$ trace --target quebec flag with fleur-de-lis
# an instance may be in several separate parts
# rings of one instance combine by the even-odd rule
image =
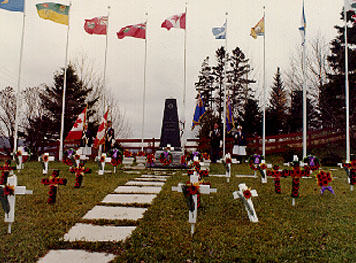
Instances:
[[[24,12],[24,0],[0,0],[0,8],[3,9],[10,11],[17,12]]]

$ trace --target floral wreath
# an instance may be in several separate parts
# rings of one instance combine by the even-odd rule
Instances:
[[[152,166],[153,166],[154,162],[155,162],[155,158],[154,154],[151,153],[147,155],[147,160],[146,160],[149,165]]]
[[[6,214],[8,214],[10,211],[10,206],[8,198],[9,195],[14,195],[15,187],[11,185],[6,185],[3,187],[0,186],[0,199],[2,206],[3,209]]]
[[[64,153],[63,163],[64,163],[69,166],[71,166],[75,164],[74,156],[76,155],[76,150],[74,148],[70,148],[64,151]]]
[[[210,160],[210,155],[209,154],[205,152],[205,153],[202,154],[203,159],[206,160]]]
[[[141,157],[146,156],[145,152],[143,151],[139,151],[136,155],[136,156]]]
[[[111,156],[111,165],[116,166],[117,166],[122,163],[123,155],[122,151],[121,150],[117,148],[112,148],[114,149],[109,149],[111,150],[107,153],[110,158]]]
[[[172,163],[173,159],[173,157],[171,153],[169,152],[165,152],[167,151],[163,152],[162,152],[159,157],[160,163],[164,164],[166,166]]]
[[[199,195],[200,191],[199,193],[200,183],[198,182],[193,184],[189,181],[184,185],[183,184],[182,189],[184,196],[186,199],[189,210],[192,212],[195,210],[195,203],[193,197],[193,195]]]
[[[328,186],[329,182],[333,181],[332,180],[332,177],[330,172],[321,171],[316,175],[317,181],[318,186],[323,187]]]
[[[129,150],[125,149],[123,153],[123,156],[127,158],[128,157],[133,157],[132,151],[131,153]]]
[[[26,147],[22,147],[22,149],[18,149],[18,150],[14,152],[14,155],[16,164],[19,164],[19,156],[22,156],[22,163],[26,162],[32,154],[32,153],[30,149],[28,146],[24,146]],[[23,152],[27,153],[27,155],[23,155]]]
[[[307,167],[311,169],[313,171],[318,170],[320,167],[320,162],[318,158],[319,157],[317,157],[313,155],[310,155],[306,156],[303,160],[303,162],[307,164]]]
[[[250,155],[248,159],[249,166],[252,170],[256,171],[259,170],[263,170],[267,168],[266,164],[261,161],[265,159],[264,158],[263,156],[258,154],[253,154],[255,155]]]

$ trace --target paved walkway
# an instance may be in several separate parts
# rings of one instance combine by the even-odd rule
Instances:
[[[102,219],[115,220],[132,220],[136,221],[144,217],[144,213],[150,208],[142,208],[133,206],[136,204],[151,204],[153,200],[161,190],[168,176],[144,175],[129,181],[125,185],[116,187],[113,193],[108,194],[100,203],[84,215],[83,220],[98,220]],[[64,240],[70,242],[78,241],[91,242],[113,242],[122,241],[129,237],[137,226],[127,226],[95,225],[88,223],[76,223],[64,236]],[[106,253],[88,252],[81,249],[60,249],[58,250],[50,250],[44,257],[39,259],[39,263],[65,263],[69,262],[84,263],[104,263],[109,262],[115,258],[115,255]]]

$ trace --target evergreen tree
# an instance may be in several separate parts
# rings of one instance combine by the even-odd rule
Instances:
[[[212,110],[213,108],[213,95],[214,89],[213,82],[214,78],[212,75],[212,69],[209,64],[209,57],[206,57],[203,62],[201,67],[200,74],[198,77],[198,82],[195,83],[196,89],[198,93],[197,98],[199,93],[203,99],[205,106],[207,110]]]
[[[248,97],[244,108],[244,112],[242,116],[243,121],[241,123],[243,127],[243,129],[246,135],[246,137],[252,137],[263,134],[262,133],[262,113],[259,108],[257,99],[252,98],[254,97],[250,95],[249,99]]]
[[[266,135],[275,135],[280,134],[286,132],[287,119],[288,103],[287,93],[284,87],[283,82],[281,78],[280,68],[278,67],[276,73],[274,77],[274,82],[269,103],[270,104],[267,108],[266,113],[266,118],[267,122],[266,129]]]
[[[44,91],[39,94],[41,101],[41,106],[44,113],[29,120],[29,125],[25,132],[26,141],[30,142],[33,145],[40,145],[52,141],[56,141],[59,139],[61,122],[63,86],[64,75],[64,69],[54,75],[54,81],[53,86],[45,86]],[[66,88],[66,96],[64,122],[64,139],[72,127],[77,117],[82,111],[87,104],[88,108],[88,117],[94,114],[92,108],[98,99],[96,98],[88,100],[88,97],[92,91],[92,89],[85,86],[79,79],[73,66],[69,65],[67,69]]]
[[[220,123],[223,122],[222,115],[223,117],[224,101],[224,83],[226,60],[227,58],[226,51],[223,46],[216,51],[216,57],[217,65],[213,67],[214,85],[214,90],[216,90],[214,96],[215,109],[213,109],[214,113],[216,108],[216,110],[219,117]]]

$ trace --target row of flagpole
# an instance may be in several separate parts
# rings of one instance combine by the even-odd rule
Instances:
[[[346,161],[350,161],[350,138],[349,115],[349,92],[348,69],[348,53],[347,22],[347,11],[354,10],[355,12],[356,8],[347,0],[345,0],[344,14],[345,24],[345,92],[346,114]],[[21,84],[22,62],[25,28],[25,19],[26,15],[25,8],[25,0],[23,6],[23,19],[20,56],[19,71],[17,86],[15,120],[14,145],[14,150],[16,150],[18,146],[18,128]],[[303,2],[304,35],[303,42],[303,157],[307,156],[307,118],[306,87],[305,42],[305,30],[306,24],[304,10],[304,0]],[[64,122],[65,110],[66,82],[66,75],[68,60],[70,22],[70,11],[71,1],[68,10],[68,22],[66,48],[66,52],[64,74],[62,106],[61,122],[60,139],[60,149],[59,158],[62,159],[63,151]],[[262,144],[262,153],[265,157],[265,123],[266,97],[265,54],[265,28],[263,28],[263,113]],[[185,145],[185,128],[186,86],[186,62],[186,53],[187,31],[185,27],[184,40],[184,58],[183,103],[183,134],[183,150]],[[142,121],[142,151],[144,140],[145,104],[146,82],[147,47],[147,40],[145,36],[145,51],[144,74],[143,108]],[[223,124],[224,128],[223,137],[223,155],[225,155],[225,146],[226,114],[226,65],[224,71],[224,115]],[[106,84],[107,52],[108,48],[108,34],[106,34],[105,56],[104,77],[104,91]],[[225,35],[225,44],[226,56],[225,60],[227,63],[227,38]],[[227,17],[228,13],[226,13],[225,29],[227,33]],[[264,21],[263,26],[265,26],[265,6],[264,8],[263,17]],[[109,11],[110,7],[108,7],[108,17],[107,30],[109,25]],[[187,4],[186,2],[185,11],[185,16],[187,13]],[[145,24],[147,27],[147,18]]]

